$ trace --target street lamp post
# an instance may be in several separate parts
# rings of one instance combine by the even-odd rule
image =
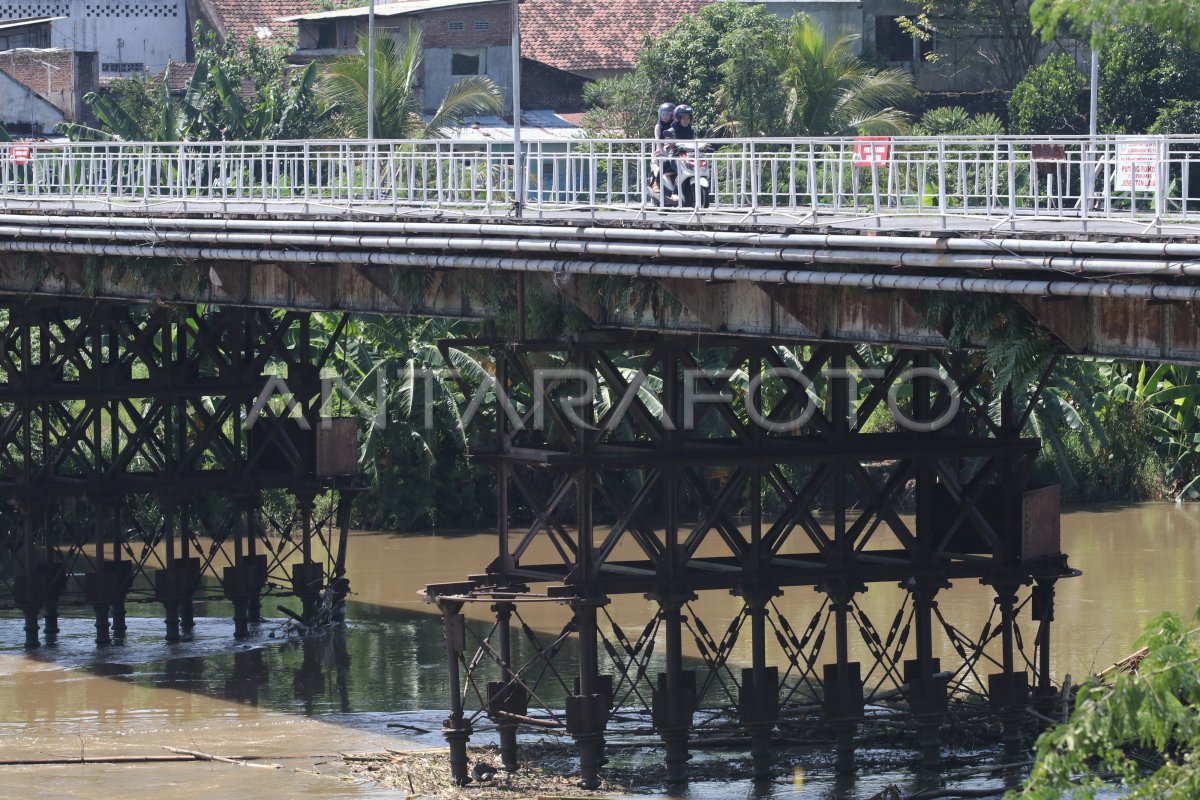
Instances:
[[[511,42],[512,58],[512,85],[511,89],[513,124],[514,178],[515,199],[514,212],[516,217],[521,217],[525,190],[525,174],[521,135],[520,62],[520,31],[519,0],[512,0],[512,38]]]
[[[367,77],[367,140],[373,140],[374,136],[375,106],[374,107],[375,59],[374,45],[375,39],[375,0],[370,0],[368,15],[368,49],[367,58],[368,62]]]

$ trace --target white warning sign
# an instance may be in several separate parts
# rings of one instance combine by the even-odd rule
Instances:
[[[1148,191],[1156,189],[1158,181],[1158,141],[1153,139],[1132,139],[1117,141],[1117,169],[1114,190],[1119,191]]]

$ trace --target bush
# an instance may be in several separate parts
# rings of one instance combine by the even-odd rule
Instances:
[[[1003,123],[996,115],[989,113],[971,115],[962,106],[946,106],[927,110],[913,127],[913,132],[918,135],[941,136],[951,136],[958,135],[965,136],[1000,135],[1004,133]]]
[[[1071,57],[1065,54],[1055,54],[1029,72],[1016,87],[1009,102],[1009,113],[1012,132],[1019,135],[1073,134],[1086,132],[1087,126],[1084,110],[1087,79],[1079,70]]]
[[[1173,100],[1158,111],[1157,119],[1150,127],[1148,132],[1152,134],[1200,134],[1200,101]]]

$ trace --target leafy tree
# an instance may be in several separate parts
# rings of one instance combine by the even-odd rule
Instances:
[[[413,29],[404,48],[389,36],[376,36],[374,57],[375,69],[375,136],[387,139],[423,138],[440,136],[460,123],[466,114],[502,113],[503,93],[490,78],[479,76],[465,78],[453,84],[428,124],[422,122],[418,80],[420,74],[421,50],[418,31]],[[341,134],[365,138],[367,131],[368,77],[367,38],[360,35],[358,53],[338,57],[324,64],[318,89],[333,109],[335,130]]]
[[[1098,46],[1107,38],[1114,24],[1148,28],[1159,34],[1171,36],[1183,43],[1200,42],[1200,15],[1197,11],[1195,0],[1032,0],[1030,14],[1035,30],[1046,40],[1064,27],[1090,33],[1091,42]]]
[[[1051,56],[1042,64],[1031,70],[1016,87],[1009,101],[1008,108],[1012,132],[1019,135],[1079,133],[1086,130],[1086,117],[1083,111],[1083,98],[1088,82],[1069,55],[1060,53]]]
[[[971,41],[990,41],[992,45],[979,48],[978,54],[992,64],[1002,78],[1004,88],[1012,88],[1037,62],[1043,44],[1032,26],[1029,14],[1030,0],[908,0],[920,9],[914,17],[901,19],[901,29],[928,42],[961,43]],[[926,57],[935,62],[946,55],[933,49]]]
[[[662,101],[658,99],[659,94],[651,88],[651,81],[644,71],[638,70],[622,76],[588,83],[584,89],[584,99],[589,108],[583,117],[582,126],[592,136],[635,139],[652,137],[658,108]]]
[[[654,110],[663,100],[687,101],[695,107],[696,127],[737,135],[831,135],[864,132],[894,133],[907,129],[907,117],[893,107],[915,94],[911,76],[903,71],[873,68],[853,53],[857,35],[848,32],[829,37],[808,15],[796,15],[787,23],[766,12],[763,7],[723,1],[704,7],[697,16],[689,16],[657,40],[646,43],[633,77],[601,81],[589,91],[591,130],[616,129],[628,135],[645,136],[654,124]]]
[[[1106,39],[1100,57],[1099,110],[1100,131],[1107,133],[1144,133],[1155,120],[1159,110],[1172,100],[1200,100],[1200,52],[1183,46],[1171,39],[1154,33],[1146,28],[1122,28]]]
[[[1147,131],[1152,134],[1200,134],[1200,101],[1171,100],[1159,112],[1157,118]]]
[[[11,142],[12,140],[10,136],[3,126],[0,126],[0,142]]]
[[[715,127],[730,135],[745,137],[770,135],[778,130],[788,108],[787,94],[778,78],[780,69],[779,58],[783,35],[773,29],[758,30],[743,28],[730,31],[723,39],[723,47],[729,55],[720,68],[721,82],[714,99],[717,106],[720,123]]]
[[[1080,687],[1070,719],[1038,737],[1036,763],[1021,793],[1007,795],[1032,800],[1059,800],[1063,798],[1092,798],[1120,783],[1119,796],[1136,800],[1189,800],[1200,796],[1200,673],[1200,610],[1186,626],[1178,615],[1166,612],[1148,624],[1139,643],[1144,649],[1144,657],[1128,672],[1118,671],[1110,682],[1095,677]]]
[[[657,39],[648,39],[638,57],[637,71],[647,83],[650,102],[655,106],[663,102],[687,103],[695,107],[694,125],[702,131],[723,123],[718,107],[718,97],[725,79],[721,66],[745,47],[746,41],[757,42],[758,47],[776,40],[785,23],[760,5],[728,2],[718,2],[705,6],[695,15],[685,15],[677,25]],[[654,124],[650,114],[650,128]]]
[[[899,70],[873,68],[855,54],[853,48],[859,36],[850,32],[843,32],[829,40],[819,24],[805,14],[793,16],[776,56],[786,94],[785,129],[789,134],[813,136],[849,135],[857,133],[889,134],[903,132],[907,127],[907,116],[893,107],[916,94],[912,75]]]

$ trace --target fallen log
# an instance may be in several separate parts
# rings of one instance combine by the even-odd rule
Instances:
[[[227,763],[239,766],[277,770],[282,769],[282,765],[276,764],[257,764],[242,760],[219,756],[199,751],[185,749],[168,746],[162,748],[170,752],[182,755],[190,756],[197,760]]]

